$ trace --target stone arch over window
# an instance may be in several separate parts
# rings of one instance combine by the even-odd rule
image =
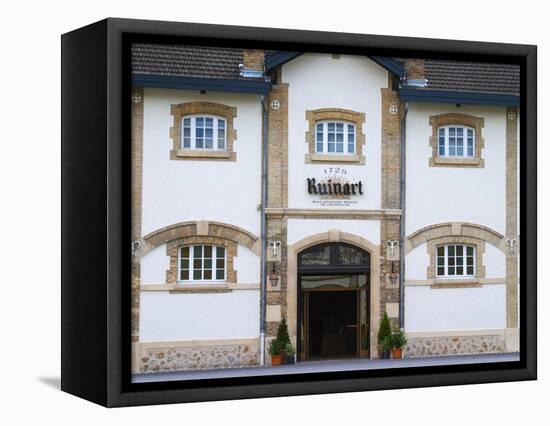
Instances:
[[[321,108],[323,109],[306,110],[306,119],[308,122],[308,129],[305,134],[306,142],[308,145],[308,152],[305,157],[305,163],[311,163],[350,164],[365,164],[365,157],[363,154],[363,146],[365,142],[365,136],[363,132],[363,126],[365,122],[365,113],[339,108]],[[315,147],[316,123],[333,120],[350,123],[355,126],[355,145],[354,154],[321,154],[317,153]]]
[[[236,107],[210,102],[188,102],[184,103],[176,104],[171,105],[171,114],[173,118],[173,124],[170,130],[170,135],[173,145],[170,155],[171,160],[217,160],[236,161],[236,153],[234,150],[234,142],[237,137],[237,133],[234,127],[234,119],[237,115],[237,111]],[[186,116],[200,115],[202,114],[223,118],[225,121],[226,130],[225,150],[199,150],[195,149],[191,150],[183,150],[181,145],[182,139],[182,118]]]
[[[483,255],[485,252],[486,243],[491,244],[506,254],[506,239],[503,235],[488,227],[476,224],[460,222],[448,222],[427,226],[409,235],[406,240],[405,253],[407,254],[420,245],[426,242],[429,259],[429,264],[427,268],[427,278],[433,280],[437,279],[436,272],[436,251],[438,246],[450,244],[460,244],[471,245],[475,247],[475,260],[476,276],[469,281],[485,278],[485,266],[483,263]],[[456,282],[453,284],[444,285],[447,286],[464,286],[464,284]]]
[[[166,274],[166,284],[177,284],[177,270],[178,248],[185,245],[202,244],[226,247],[226,283],[237,283],[237,273],[234,269],[234,258],[238,252],[238,246],[241,245],[251,250],[259,256],[261,252],[261,243],[259,238],[253,234],[239,227],[219,222],[201,221],[190,221],[176,224],[156,230],[144,236],[142,246],[136,254],[141,257],[160,246],[166,243],[166,254],[170,257],[169,268]]]
[[[259,237],[248,231],[234,225],[218,222],[202,220],[203,221],[192,221],[182,222],[158,229],[148,234],[143,237],[143,245],[140,249],[138,255],[143,256],[155,248],[170,241],[192,237],[219,237],[223,239],[231,241],[248,248],[260,256],[261,245]]]
[[[370,273],[371,281],[370,322],[370,326],[371,330],[378,330],[380,319],[380,246],[373,243],[368,240],[357,235],[336,230],[330,230],[328,231],[310,236],[298,241],[293,244],[288,246],[287,257],[287,322],[290,334],[294,340],[297,334],[296,326],[297,322],[297,289],[298,255],[308,249],[319,244],[330,243],[345,243],[359,248],[369,253],[371,269]],[[377,350],[376,339],[370,338],[370,353],[376,356]]]
[[[484,167],[484,160],[482,157],[482,151],[485,145],[484,139],[482,136],[482,129],[484,126],[484,118],[461,113],[447,113],[443,114],[430,116],[429,123],[432,128],[432,134],[429,139],[429,144],[432,149],[432,155],[429,160],[429,165],[433,167],[443,166],[444,167],[476,167],[480,168]],[[440,157],[438,154],[438,131],[440,127],[448,126],[450,125],[465,126],[474,129],[475,137],[475,148],[473,158],[449,157]]]

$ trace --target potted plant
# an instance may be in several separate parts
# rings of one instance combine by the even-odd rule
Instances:
[[[278,327],[277,334],[276,338],[271,341],[268,348],[268,351],[271,356],[272,360],[272,365],[282,365],[286,364],[287,352],[287,345],[291,345],[287,327],[285,319],[283,318],[280,323]]]
[[[295,355],[295,351],[291,343],[287,343],[285,348],[285,352],[287,363],[288,364],[294,364],[295,361],[294,356]]]
[[[397,359],[402,359],[403,355],[403,349],[407,343],[407,339],[403,329],[400,330],[392,334],[392,347],[391,351],[392,355],[392,358]]]
[[[276,337],[275,339],[271,340],[268,347],[268,351],[271,357],[271,364],[274,366],[282,365],[286,363],[285,346],[282,345],[280,341],[279,342]]]
[[[388,359],[391,349],[391,347],[384,351],[384,345],[383,343],[388,336],[391,340],[391,327],[389,319],[387,312],[384,312],[384,315],[379,327],[377,338],[378,344],[378,350],[380,357],[384,359]]]
[[[381,358],[384,359],[390,359],[390,356],[393,344],[391,335],[387,335],[382,341],[381,348],[382,349],[381,354]]]

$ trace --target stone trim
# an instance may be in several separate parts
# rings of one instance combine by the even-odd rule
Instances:
[[[433,289],[438,289],[461,288],[482,288],[482,285],[479,280],[475,279],[458,279],[454,280],[450,279],[445,280],[441,279],[441,280],[436,279],[430,287]]]
[[[170,155],[170,160],[209,160],[236,161],[236,153],[234,150],[234,143],[237,137],[236,131],[234,128],[234,119],[237,115],[237,111],[235,107],[209,102],[188,102],[184,103],[171,105],[171,114],[173,117],[173,124],[170,130],[170,137],[172,140],[172,148]],[[191,150],[183,150],[181,147],[181,120],[184,115],[208,114],[221,117],[226,120],[226,151],[215,151],[203,150],[199,151]]]
[[[281,217],[304,218],[333,219],[337,218],[344,219],[351,219],[363,220],[367,219],[376,220],[380,220],[387,217],[398,218],[401,214],[401,210],[399,209],[358,210],[354,209],[307,209],[285,208],[268,208],[264,211],[268,217]]]
[[[292,342],[296,345],[297,332],[296,328],[297,320],[297,260],[299,253],[310,247],[321,244],[330,242],[334,234],[334,230],[312,235],[294,243],[287,245],[286,295],[287,309],[287,322]],[[351,244],[369,252],[371,257],[371,264],[370,313],[370,353],[372,358],[378,356],[376,337],[379,325],[381,313],[380,298],[380,254],[381,248],[368,240],[359,236],[345,232],[339,231],[339,241]]]
[[[240,290],[260,290],[260,283],[239,283],[217,282],[215,283],[193,284],[178,285],[174,284],[147,284],[141,286],[140,291],[145,292],[157,291],[182,292],[192,292],[195,290],[227,290],[231,291]]]
[[[189,221],[187,222],[182,222],[158,229],[144,236],[142,246],[139,251],[138,255],[143,256],[155,248],[170,241],[199,235],[197,228],[197,223],[199,228],[203,230],[201,233],[206,229],[208,234],[203,236],[219,237],[247,247],[258,255],[261,255],[261,242],[259,238],[253,234],[239,227],[225,223],[209,221]]]
[[[519,247],[518,224],[518,196],[517,192],[518,166],[518,124],[519,118],[518,109],[514,107],[508,107],[506,110],[506,231],[507,239],[516,240],[518,245],[514,251],[507,251],[506,264],[506,272],[507,276],[506,281],[507,327],[512,328],[518,328],[518,260]]]
[[[424,243],[437,238],[450,236],[465,237],[470,237],[488,242],[506,253],[506,239],[503,235],[492,229],[483,225],[464,222],[447,222],[429,225],[414,232],[407,237],[405,252],[407,254],[418,246]]]
[[[484,118],[460,113],[447,113],[438,115],[430,116],[429,123],[432,128],[432,134],[429,138],[429,144],[432,149],[432,155],[429,160],[429,167],[435,167],[439,166],[448,167],[471,167],[484,168],[484,160],[482,157],[482,151],[485,146],[485,142],[482,136],[482,129],[484,126]],[[453,125],[462,125],[471,127],[475,129],[475,158],[443,158],[438,156],[438,130],[440,126]]]
[[[363,132],[363,126],[365,122],[365,113],[339,108],[320,108],[322,109],[307,110],[305,114],[308,125],[308,129],[305,134],[305,140],[308,145],[308,152],[305,156],[305,164],[330,162],[334,164],[343,163],[365,165],[365,157],[363,154],[363,146],[365,142],[365,136]],[[317,122],[325,120],[337,120],[346,121],[354,124],[356,129],[355,155],[318,154],[315,150],[315,126]]]
[[[404,108],[397,93],[393,88],[397,86],[394,82],[395,78],[392,74],[388,72],[387,87],[380,89],[381,101],[381,163],[380,167],[381,185],[381,192],[380,205],[384,211],[399,211],[400,215],[384,215],[380,222],[380,256],[381,284],[379,305],[381,314],[386,311],[390,318],[392,328],[398,328],[400,324],[399,314],[400,310],[399,276],[402,272],[400,258],[401,247],[397,247],[392,257],[386,247],[386,241],[400,241],[401,231],[401,139],[401,127]],[[390,275],[392,271],[399,275],[393,284]]]
[[[432,279],[410,280],[403,281],[405,286],[429,286],[433,287],[438,286],[449,283],[450,284],[462,284],[466,285],[471,284],[487,285],[496,284],[504,284],[506,280],[505,276],[500,278],[478,278],[466,280],[460,279],[454,280],[446,279],[448,280],[440,279]],[[443,287],[437,287],[440,288],[445,288]]]
[[[267,207],[284,208],[288,206],[288,84],[274,84],[269,94],[268,123],[268,145],[269,171],[268,176]],[[279,103],[279,109],[274,109],[270,106],[274,101]]]
[[[144,89],[140,87],[132,87],[131,118],[131,236],[132,242],[141,240],[142,226],[142,187],[143,153],[143,132],[144,110]],[[132,256],[131,267],[131,339],[133,343],[139,341],[140,294],[141,276],[139,258]],[[135,357],[132,357],[132,371],[136,370],[138,365]]]
[[[400,187],[401,173],[401,121],[404,108],[402,108],[398,93],[392,89],[394,85],[393,82],[394,77],[388,72],[388,87],[381,89],[381,188],[381,206],[385,209],[401,209]],[[392,114],[393,108],[397,108],[396,112]]]
[[[178,266],[178,251],[179,247],[200,244],[212,245],[225,247],[226,251],[226,278],[225,282],[230,283],[237,283],[237,271],[234,270],[234,257],[237,257],[238,244],[233,241],[221,237],[211,236],[190,236],[166,242],[166,254],[170,257],[169,268],[166,272],[166,284],[174,284],[176,288],[172,291],[178,291],[183,290],[187,292],[192,292],[196,293],[203,292],[220,292],[231,291],[230,289],[212,288],[219,282],[204,282],[205,286],[203,287],[198,286],[197,283],[191,283],[193,288],[187,287],[188,284],[178,282],[177,278]]]

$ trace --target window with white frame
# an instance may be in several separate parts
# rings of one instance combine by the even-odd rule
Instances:
[[[437,248],[437,254],[436,277],[446,277],[450,278],[455,277],[475,277],[475,246],[470,245],[452,244],[439,246]]]
[[[178,251],[178,282],[201,281],[224,281],[226,278],[226,251],[224,247],[209,245],[193,245],[180,247]]]
[[[475,129],[465,126],[450,125],[448,126],[439,127],[438,132],[438,156],[443,157],[475,158]]]
[[[356,129],[354,124],[342,121],[320,121],[316,123],[316,129],[315,146],[316,153],[323,154],[355,154]]]
[[[182,130],[181,135],[181,149],[214,150],[226,150],[226,120],[215,116],[199,115],[201,116],[183,116],[181,126]]]

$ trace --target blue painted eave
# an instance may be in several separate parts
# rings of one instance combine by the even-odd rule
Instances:
[[[250,93],[261,94],[265,95],[269,92],[271,85],[270,81],[258,80],[223,79],[207,78],[201,78],[142,74],[132,74],[132,85],[139,87],[144,87],[188,90],[202,90],[219,92]]]
[[[266,55],[265,59],[265,63],[266,71],[270,71],[275,68],[283,64],[288,62],[302,54],[301,52],[277,51]]]
[[[369,56],[369,58],[396,76],[401,79],[404,75],[405,69],[404,65],[389,57]]]
[[[440,91],[432,90],[424,90],[401,88],[399,92],[401,100],[408,101],[462,104],[488,105],[499,106],[519,106],[520,101],[520,97],[512,95],[488,94],[469,92]]]

